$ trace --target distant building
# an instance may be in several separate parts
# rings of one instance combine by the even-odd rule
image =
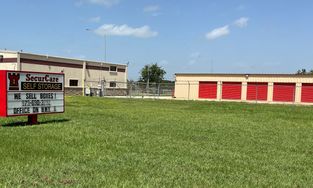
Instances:
[[[223,101],[242,101],[247,102],[270,103],[302,104],[309,104],[313,105],[313,75],[278,74],[207,74],[177,73],[175,81],[175,92],[174,96],[178,99],[191,100],[200,100]]]
[[[76,59],[36,54],[4,50],[6,51],[0,51],[0,70],[34,71],[35,72],[63,72],[65,75],[65,93],[82,95],[84,93],[97,95],[103,91],[105,95],[109,95],[110,90],[114,90],[115,95],[117,90],[121,90],[120,94],[122,95],[126,92],[127,84],[127,65],[121,64],[116,64],[96,61]]]

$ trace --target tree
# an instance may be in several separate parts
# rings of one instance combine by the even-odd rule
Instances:
[[[307,73],[306,69],[299,69],[296,74],[299,75],[303,75],[307,74]]]
[[[139,80],[143,82],[148,82],[148,80],[151,84],[153,82],[156,83],[161,83],[164,79],[164,75],[165,77],[166,72],[163,68],[156,63],[152,64],[146,65],[141,69],[140,74],[141,75]]]
[[[296,74],[306,74],[306,69],[299,69]]]
[[[299,69],[296,74],[299,75],[312,75],[313,73],[313,69],[308,72],[306,69]]]

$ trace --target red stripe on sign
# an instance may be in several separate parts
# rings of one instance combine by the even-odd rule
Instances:
[[[7,74],[7,71],[0,71],[0,116],[5,117],[7,116],[7,76],[6,78]]]
[[[274,83],[273,101],[282,102],[294,102],[295,100],[295,83]]]
[[[206,99],[216,99],[217,97],[217,82],[199,82],[199,98]]]
[[[267,99],[268,87],[268,83],[257,83],[249,82],[247,88],[247,100],[251,100],[266,101]]]
[[[313,103],[313,84],[302,84],[302,91],[301,98],[301,102],[309,103]]]
[[[241,100],[241,93],[242,83],[240,82],[223,82],[222,89],[222,99],[239,100]]]

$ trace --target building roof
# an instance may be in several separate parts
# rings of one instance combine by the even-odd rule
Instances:
[[[39,58],[47,58],[45,59],[51,58],[58,59],[66,61],[70,61],[85,62],[92,63],[101,64],[101,63],[109,65],[113,65],[128,66],[125,64],[119,64],[108,62],[101,61],[89,60],[76,58],[72,58],[57,56],[46,55],[40,54],[30,53],[26,52],[22,52],[6,50],[0,50],[0,53],[4,53],[19,54],[22,56],[24,55],[27,56],[37,56]]]
[[[276,77],[274,76],[287,77],[313,77],[313,75],[308,74],[304,75],[294,74],[261,74],[255,73],[257,74],[251,73],[175,73],[176,76],[268,76],[266,77],[271,76]]]

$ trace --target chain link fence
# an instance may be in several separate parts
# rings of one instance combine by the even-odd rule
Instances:
[[[149,83],[149,84],[142,82],[104,82],[100,83],[95,81],[96,82],[86,82],[85,87],[76,87],[66,88],[66,95],[83,95],[87,96],[110,97],[144,98],[162,98],[167,99],[174,98],[188,100],[196,100],[198,99],[203,100],[226,101],[230,100],[257,102],[277,102],[300,103],[313,103],[313,84],[311,83],[306,84],[294,83],[277,83],[255,82],[241,83],[243,82],[208,82],[196,81],[176,82],[176,89],[174,82],[170,83]]]
[[[89,81],[85,83],[85,87],[69,87],[65,88],[66,94],[72,96],[76,95],[95,96],[102,97],[100,96],[106,97],[110,96],[111,97],[142,97],[140,98],[149,97],[172,97],[174,94],[175,83],[149,83],[149,84],[141,82],[104,82],[100,83],[99,81]]]
[[[131,96],[140,96],[167,97],[172,97],[174,94],[175,83],[149,83],[149,84],[141,82],[135,82],[133,83],[129,83],[128,86],[128,95]]]

